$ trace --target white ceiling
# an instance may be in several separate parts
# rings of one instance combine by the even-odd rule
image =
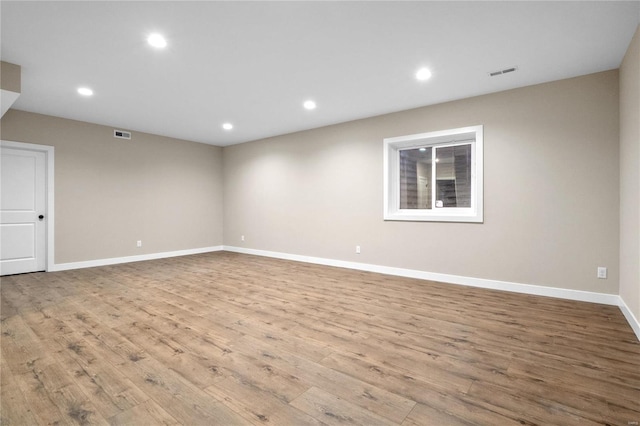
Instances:
[[[96,2],[17,2],[1,1],[1,60],[22,66],[22,93],[13,108],[222,146],[457,99],[618,68],[640,19],[640,1],[504,2],[204,2]],[[145,41],[151,31],[164,34],[169,44],[165,50],[152,49]],[[413,76],[422,65],[431,69],[433,78],[419,83]],[[80,85],[93,88],[95,96],[84,99],[75,92]],[[517,66],[517,72],[490,78],[487,72]],[[318,108],[310,112],[301,107],[306,99],[316,100]],[[229,132],[220,127],[226,121],[236,126]]]

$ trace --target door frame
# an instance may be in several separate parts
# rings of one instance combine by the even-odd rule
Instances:
[[[52,146],[10,141],[0,140],[0,147],[4,147],[28,151],[44,152],[45,156],[45,192],[46,218],[45,225],[46,229],[45,234],[45,258],[46,256],[45,265],[46,271],[55,271],[55,257],[54,252],[55,248],[54,239],[55,232],[54,231],[55,226],[54,207],[54,147]]]

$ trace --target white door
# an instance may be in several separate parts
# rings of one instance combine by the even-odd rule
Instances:
[[[46,156],[45,152],[7,147],[0,147],[0,275],[6,275],[29,272],[42,271],[46,269],[46,179]]]

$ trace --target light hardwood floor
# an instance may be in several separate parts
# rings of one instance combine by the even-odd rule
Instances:
[[[54,273],[40,273],[3,277],[1,288],[1,425],[71,424],[300,425],[534,425],[633,425],[640,421],[640,344],[617,307],[471,288],[225,252]]]

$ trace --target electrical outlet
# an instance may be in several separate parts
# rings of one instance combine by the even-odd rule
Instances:
[[[142,241],[140,240],[137,241],[137,246],[138,248],[142,247]]]
[[[597,270],[597,278],[600,279],[606,279],[607,277],[607,268],[605,267],[598,267]]]
[[[245,241],[245,237],[243,234],[241,237],[241,241]]]
[[[355,250],[356,254],[360,254],[361,252],[361,247],[358,245],[357,245]]]

